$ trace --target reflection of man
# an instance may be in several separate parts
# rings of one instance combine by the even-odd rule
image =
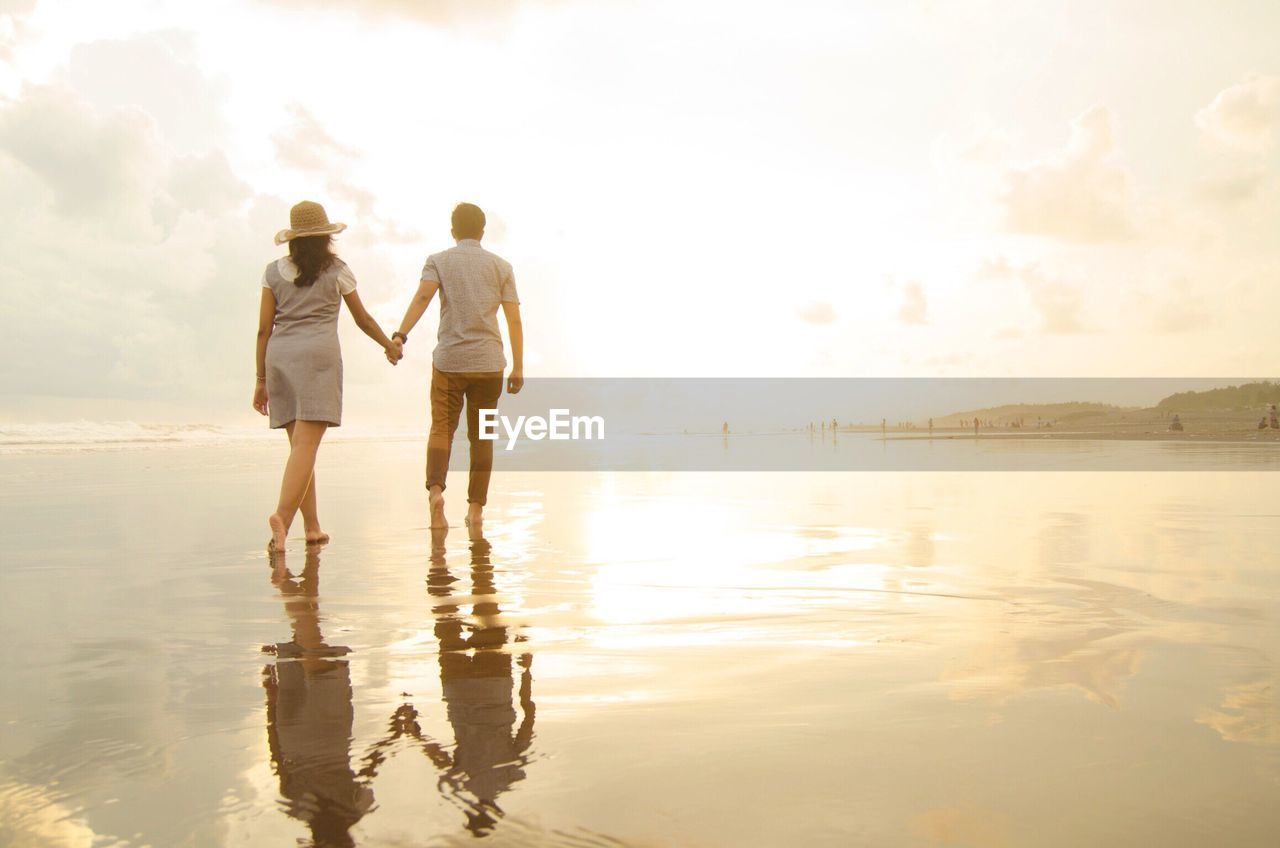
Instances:
[[[502,814],[496,803],[497,796],[524,777],[525,752],[533,739],[534,705],[531,699],[531,654],[523,654],[518,661],[522,668],[519,697],[524,720],[513,734],[517,715],[513,702],[514,657],[501,649],[507,642],[507,627],[501,623],[488,542],[478,535],[472,543],[471,571],[473,603],[469,627],[458,615],[458,607],[447,600],[434,607],[443,693],[456,744],[450,773],[458,777],[461,787],[477,802],[468,815],[468,828],[478,833],[494,826],[490,811]],[[442,561],[431,570],[447,570]]]
[[[318,550],[309,549],[300,582],[279,564],[273,578],[285,600],[285,609],[292,622],[292,641],[264,647],[264,651],[275,653],[278,661],[264,668],[264,686],[267,692],[268,743],[288,814],[307,823],[315,846],[354,846],[349,830],[372,807],[373,795],[368,786],[357,780],[350,763],[349,745],[353,720],[352,693],[348,662],[334,658],[350,652],[345,646],[327,646],[320,631],[318,604]]]
[[[490,544],[473,528],[471,587],[474,599],[470,617],[464,616],[451,594],[456,578],[448,572],[444,557],[445,530],[433,530],[432,566],[428,576],[428,592],[440,601],[433,609],[446,714],[456,740],[452,750],[423,734],[415,707],[403,704],[392,717],[389,736],[379,742],[365,759],[368,764],[361,774],[373,774],[399,737],[413,737],[441,773],[440,788],[446,799],[461,807],[467,818],[466,828],[478,837],[490,833],[502,813],[496,799],[524,777],[534,726],[535,705],[531,699],[531,654],[523,654],[517,660],[502,649],[508,644],[507,627],[502,623],[489,556]],[[522,719],[517,729],[513,697],[514,667],[521,666],[519,697]]]

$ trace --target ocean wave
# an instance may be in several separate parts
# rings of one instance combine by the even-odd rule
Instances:
[[[161,424],[126,421],[83,421],[30,424],[0,424],[0,455],[22,453],[94,451],[232,444],[257,444],[279,440],[283,435],[265,427],[229,426],[197,423]],[[376,430],[346,427],[331,430],[326,441],[393,441],[425,439],[425,433],[404,429]]]
[[[115,421],[103,422],[80,421],[36,424],[0,424],[0,453],[33,452],[53,450],[118,449],[153,446],[224,443],[232,441],[259,441],[269,436],[260,429],[232,428],[207,424],[146,424],[129,421]]]

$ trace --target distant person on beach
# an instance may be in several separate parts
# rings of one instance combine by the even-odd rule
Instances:
[[[1178,414],[1174,414],[1170,426],[1170,431],[1183,431],[1184,428],[1182,423]]]
[[[1277,411],[1277,405],[1273,403],[1269,405],[1269,424],[1272,429],[1280,429],[1280,420],[1278,420]]]
[[[484,212],[472,203],[459,203],[452,212],[451,230],[456,246],[428,257],[421,273],[419,286],[393,339],[401,350],[438,290],[442,298],[430,389],[431,425],[428,441],[426,479],[432,529],[446,528],[444,492],[452,442],[465,401],[470,457],[467,526],[480,528],[493,466],[493,441],[480,439],[479,410],[495,409],[503,388],[503,371],[507,365],[497,319],[499,307],[505,316],[514,361],[505,387],[513,395],[523,387],[523,331],[512,265],[481,246],[486,224]]]
[[[340,426],[342,409],[342,362],[336,325],[343,300],[361,330],[380,345],[393,366],[403,354],[363,307],[351,269],[332,252],[332,236],[346,228],[344,223],[330,223],[322,205],[304,200],[290,210],[290,228],[276,233],[275,244],[288,243],[288,255],[268,264],[263,275],[256,349],[256,384],[252,405],[261,415],[269,415],[270,427],[286,429],[291,446],[283,477],[277,509],[268,518],[271,535],[268,550],[282,553],[295,513],[302,511],[306,544],[324,544],[329,538],[319,524],[314,466],[320,442],[328,426]]]

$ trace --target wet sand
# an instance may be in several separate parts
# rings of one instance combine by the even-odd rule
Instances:
[[[995,429],[983,430],[976,434],[971,431],[937,431],[931,436],[916,430],[889,434],[888,439],[939,439],[962,440],[984,439],[1084,441],[1140,441],[1249,443],[1280,444],[1280,430],[1248,430],[1215,428],[1190,431],[1153,430],[1136,427],[1129,429],[1030,430],[1020,429]]]
[[[1280,567],[1280,478],[1268,472],[1024,473],[497,473],[484,543],[461,528],[463,479],[451,477],[450,533],[435,540],[427,529],[419,444],[328,444],[319,463],[321,514],[334,542],[310,557],[296,539],[276,570],[262,551],[284,445],[0,456],[0,497],[4,736],[0,740],[0,844],[13,845],[361,845],[504,845],[1271,846],[1280,827]]]
[[[1008,421],[997,421],[995,426],[984,427],[975,435],[972,427],[936,426],[932,438],[948,439],[983,438],[1062,440],[1074,441],[1131,441],[1254,442],[1266,444],[1280,444],[1280,429],[1257,426],[1259,417],[1264,415],[1264,410],[1232,411],[1200,411],[1184,412],[1179,417],[1185,429],[1171,430],[1172,414],[1151,409],[1139,410],[1116,410],[1105,414],[1077,416],[1075,420],[1056,422],[1047,427],[1036,427],[1025,421],[1023,427],[1010,427]],[[927,428],[918,426],[909,430],[890,429],[890,438],[930,438]]]

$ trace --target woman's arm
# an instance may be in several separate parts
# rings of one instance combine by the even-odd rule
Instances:
[[[364,307],[357,292],[353,290],[343,296],[357,326],[368,336],[380,345],[393,365],[402,357],[399,347],[386,336],[378,323],[367,311]]]
[[[511,302],[502,302],[502,307],[508,328],[513,360],[513,367],[507,383],[507,389],[510,394],[517,394],[523,386],[523,332],[519,304]]]
[[[253,403],[253,408],[263,415],[268,413],[268,397],[266,387],[265,359],[268,341],[272,333],[276,308],[276,300],[271,289],[263,287],[260,303],[259,319],[256,342],[255,361],[256,380]]]

